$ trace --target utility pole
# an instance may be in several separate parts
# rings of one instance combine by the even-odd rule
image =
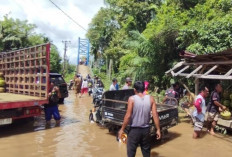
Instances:
[[[72,42],[68,41],[62,41],[64,44],[64,50],[63,63],[63,77],[65,75],[66,69],[66,59],[67,45],[67,44]]]

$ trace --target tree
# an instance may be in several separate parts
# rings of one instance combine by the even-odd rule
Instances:
[[[61,63],[62,59],[60,56],[56,46],[55,45],[51,45],[50,58],[50,72],[56,73],[60,73],[62,69]]]
[[[165,75],[165,71],[169,70],[173,65],[175,63],[180,60],[179,53],[182,50],[187,50],[193,53],[200,54],[213,53],[227,49],[232,47],[232,5],[231,0],[145,0],[104,0],[108,7],[104,9],[111,15],[98,16],[99,23],[95,22],[94,28],[100,28],[101,31],[96,30],[97,33],[105,30],[104,34],[108,34],[110,31],[110,36],[103,48],[95,47],[95,51],[101,51],[107,64],[109,59],[113,60],[113,72],[116,77],[123,78],[129,76],[133,77],[137,80],[147,80],[151,82],[151,85],[159,86],[161,88],[167,88],[170,84],[170,77]],[[117,27],[112,31],[112,29],[108,30],[108,25],[101,26],[106,16],[110,17],[108,21],[110,24],[113,20]],[[93,36],[89,36],[91,44],[101,42],[100,38],[94,38]]]
[[[33,34],[33,31],[36,25],[30,24],[29,25],[27,21],[22,21],[18,19],[9,18],[8,15],[5,15],[3,21],[0,21],[1,34],[0,37],[0,51],[6,51],[10,50],[17,49],[30,46],[30,42],[28,41],[28,37]]]
[[[2,21],[0,21],[0,51],[8,51],[32,46],[45,43],[50,42],[49,38],[44,35],[40,34],[36,34],[34,31],[36,27],[36,25],[28,23],[27,21],[22,21],[18,19],[14,19],[7,16],[9,15],[5,15]],[[62,60],[57,49],[55,45],[51,45],[50,60],[50,67],[51,72],[61,72],[61,60]]]

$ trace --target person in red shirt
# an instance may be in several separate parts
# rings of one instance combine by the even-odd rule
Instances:
[[[200,137],[201,132],[202,130],[205,117],[206,110],[206,106],[205,99],[209,94],[209,90],[206,86],[202,86],[200,89],[200,94],[197,96],[194,104],[196,109],[194,110],[193,115],[194,129],[193,138],[195,139],[199,137]]]

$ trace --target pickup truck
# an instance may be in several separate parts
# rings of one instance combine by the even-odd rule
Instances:
[[[130,89],[128,90],[108,91],[103,94],[102,105],[100,109],[98,111],[96,115],[97,118],[100,119],[101,124],[102,124],[108,128],[110,132],[114,132],[117,133],[117,131],[121,128],[123,121],[127,108],[127,102],[130,96],[134,95],[134,89]],[[174,126],[178,124],[178,110],[177,105],[157,104],[157,109],[159,116],[160,122],[160,126],[162,134],[166,134],[168,132],[167,129]],[[150,135],[153,136],[155,135],[156,131],[155,127],[154,122],[151,115],[150,126]],[[129,125],[126,129],[126,133],[128,131],[130,126]],[[177,103],[176,99],[171,100]]]
[[[49,80],[50,62],[50,44],[49,43],[22,49],[8,52],[0,52],[0,71],[3,75],[5,82],[5,88],[3,93],[0,93],[0,125],[11,124],[13,120],[18,119],[26,118],[35,116],[39,116],[41,113],[41,106],[48,103]]]

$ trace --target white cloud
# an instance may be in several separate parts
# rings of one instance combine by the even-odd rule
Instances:
[[[78,37],[85,38],[86,31],[85,31],[79,27],[66,16],[59,10],[48,0],[0,0],[1,9],[0,10],[0,19],[6,14],[10,13],[10,17],[17,18],[24,20],[28,20],[29,22],[37,25],[36,32],[44,34],[49,37],[58,48],[59,52],[63,57],[63,49],[64,45],[63,45],[62,41],[65,40],[71,41],[67,53],[70,61],[75,64],[77,59],[77,53]],[[85,28],[87,29],[88,25],[91,21],[92,17],[96,14],[99,9],[104,6],[103,0],[53,0],[57,5],[69,15],[77,22]]]

